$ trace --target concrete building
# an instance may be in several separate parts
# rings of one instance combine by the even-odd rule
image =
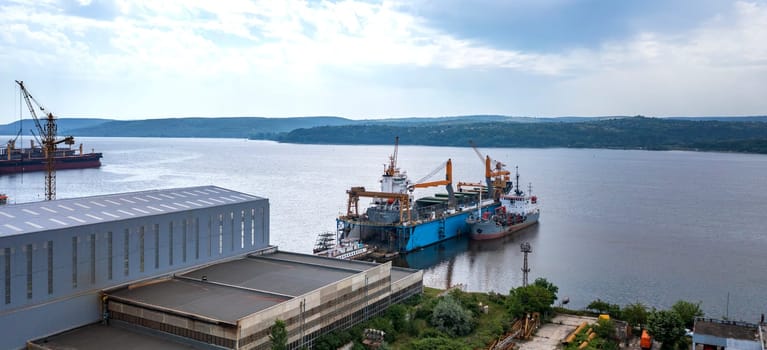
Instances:
[[[252,251],[269,247],[269,207],[267,199],[212,186],[128,193],[0,206],[0,349],[23,348],[27,341],[99,321],[102,317],[100,295],[101,290],[230,258],[240,257]]]
[[[26,346],[32,349],[114,349],[144,348],[269,349],[268,333],[277,318],[286,321],[290,348],[311,347],[317,337],[335,329],[348,327],[380,313],[390,305],[422,291],[422,271],[391,267],[391,263],[379,264],[340,260],[279,251],[269,244],[269,205],[266,199],[211,186],[141,192],[13,205],[0,208],[0,270],[4,286],[0,306],[0,349],[14,349]]]
[[[767,343],[763,335],[765,325],[763,321],[759,324],[754,324],[737,321],[729,321],[706,318],[696,318],[694,325],[692,341],[692,349],[697,350],[764,350]]]

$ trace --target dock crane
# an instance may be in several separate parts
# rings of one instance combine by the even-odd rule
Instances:
[[[498,161],[492,160],[487,154],[486,156],[481,153],[475,143],[471,140],[468,141],[480,160],[485,164],[485,179],[488,189],[488,193],[492,195],[494,200],[498,200],[501,194],[508,189],[510,178],[510,171],[505,169],[505,164]]]
[[[418,180],[415,184],[411,185],[408,189],[412,191],[416,188],[425,188],[435,186],[445,186],[448,193],[449,200],[448,205],[451,209],[455,207],[455,197],[452,185],[452,162],[450,158],[446,162],[441,164],[430,173],[424,177]],[[438,173],[443,167],[445,170],[445,178],[446,179],[428,182],[424,182]]]
[[[44,107],[30,94],[24,85],[23,81],[14,81],[19,85],[25,100],[28,108],[36,126],[40,141],[44,149],[46,161],[46,173],[45,178],[46,200],[53,200],[56,196],[56,179],[55,156],[57,145],[63,143],[67,145],[73,145],[75,142],[73,136],[67,136],[57,141],[57,128],[56,119],[52,113],[46,111]],[[36,105],[39,110],[45,114],[45,126],[43,126],[37,116],[33,103]]]

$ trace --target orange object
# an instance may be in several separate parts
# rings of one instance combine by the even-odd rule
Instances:
[[[647,331],[648,330],[643,330],[642,333],[640,340],[640,348],[643,349],[650,349],[652,346],[652,338]]]

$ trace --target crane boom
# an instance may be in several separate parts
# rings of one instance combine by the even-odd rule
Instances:
[[[397,135],[395,138],[394,153],[389,157],[390,161],[388,166],[389,167],[384,170],[385,175],[389,176],[393,176],[397,171],[396,164],[397,166],[398,144],[399,138]]]
[[[15,82],[19,85],[31,115],[36,125],[41,142],[41,144],[44,149],[46,161],[46,174],[45,178],[46,192],[46,200],[51,200],[55,199],[56,181],[55,156],[57,145],[63,143],[70,145],[74,144],[74,139],[71,135],[60,140],[56,140],[57,134],[57,126],[54,115],[46,110],[27,90],[22,81],[16,80]],[[46,114],[46,123],[44,127],[37,116],[33,106],[33,102],[42,112]]]

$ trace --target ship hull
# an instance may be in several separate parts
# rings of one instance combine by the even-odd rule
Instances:
[[[431,245],[467,234],[471,231],[466,219],[472,212],[467,210],[454,212],[435,219],[419,221],[408,225],[394,224],[384,224],[362,221],[338,219],[338,226],[348,231],[348,237],[356,239],[376,249],[392,252],[406,253],[418,250]],[[491,211],[495,205],[489,207]]]
[[[102,158],[102,153],[94,153],[80,156],[72,156],[55,158],[55,170],[96,168],[101,166],[100,158]],[[0,175],[27,172],[44,171],[46,168],[46,160],[43,158],[31,158],[33,159],[13,160],[0,160]]]
[[[500,225],[491,220],[485,220],[473,222],[469,222],[469,229],[471,233],[471,240],[489,240],[503,237],[538,223],[540,213],[528,214],[526,221],[511,225]]]

